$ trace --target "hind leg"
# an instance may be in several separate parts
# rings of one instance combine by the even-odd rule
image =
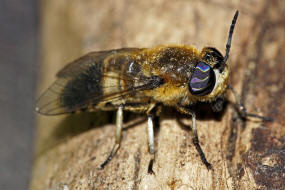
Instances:
[[[99,169],[103,169],[111,160],[114,156],[118,150],[120,146],[121,141],[121,137],[123,121],[123,106],[120,106],[117,111],[116,118],[116,129],[115,140],[115,144],[112,149],[109,155],[105,161],[99,166]]]

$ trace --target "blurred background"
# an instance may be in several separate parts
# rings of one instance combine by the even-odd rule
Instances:
[[[34,117],[35,115],[33,111],[35,96],[36,79],[38,67],[37,52],[38,54],[38,1],[34,0],[0,0],[0,122],[0,190],[28,189],[28,187],[32,162],[34,130]]]

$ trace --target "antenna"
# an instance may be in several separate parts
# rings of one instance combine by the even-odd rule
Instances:
[[[235,13],[235,14],[232,20],[232,24],[231,24],[229,32],[228,39],[226,46],[226,53],[223,60],[223,64],[221,66],[220,70],[223,70],[227,61],[229,57],[229,54],[231,46],[232,37],[236,22],[238,17],[239,12],[238,9]]]

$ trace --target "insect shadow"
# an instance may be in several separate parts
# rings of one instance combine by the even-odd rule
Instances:
[[[226,99],[224,102],[223,109],[219,112],[214,112],[211,107],[208,103],[199,103],[195,104],[192,108],[196,111],[196,117],[198,122],[201,121],[208,121],[212,120],[217,121],[221,121],[229,105],[229,103]],[[182,122],[182,119],[187,119],[190,121],[191,121],[191,117],[188,116],[176,111],[176,110],[171,108],[170,107],[171,111],[167,111],[167,113],[164,118],[168,118],[167,119],[174,117],[173,116],[175,117],[178,124],[183,130],[190,131],[192,127],[190,123],[189,125]]]
[[[97,127],[104,127],[105,125],[115,123],[113,118],[115,118],[115,114],[111,113],[113,112],[107,112],[99,111],[97,112],[84,112],[73,114],[67,115],[54,127],[52,132],[51,132],[47,138],[43,139],[43,145],[40,149],[38,153],[38,154],[42,154],[47,151],[65,142],[71,138],[76,136],[87,131]]]
[[[107,124],[111,124],[115,122],[114,117],[115,119],[115,115],[111,112],[107,112],[99,111],[97,112],[84,112],[73,114],[67,115],[59,124],[56,128],[53,134],[55,138],[61,139],[67,137],[73,137],[78,135],[91,129],[98,127],[102,127]]]
[[[67,137],[73,137],[92,129],[104,127],[106,125],[111,124],[115,124],[116,117],[116,113],[113,111],[97,111],[95,112],[83,112],[75,114],[71,114],[62,120],[56,128],[53,134],[56,139],[63,139]],[[193,109],[197,111],[197,120],[211,120],[213,119],[217,121],[221,120],[228,105],[228,101],[225,101],[224,107],[221,112],[213,112],[209,104],[205,103],[199,103],[194,106],[193,105]],[[167,107],[163,107],[162,113],[160,118],[156,116],[155,126],[159,127],[160,121],[166,119],[171,119],[175,118],[179,120],[186,118],[191,119],[187,116],[178,112],[175,108]],[[125,127],[124,125],[124,130],[128,130],[130,128],[135,127],[140,124],[146,121],[146,118],[141,114],[130,112],[126,112],[124,119]]]
[[[115,125],[116,119],[116,112],[112,111],[97,111],[95,112],[82,112],[74,114],[67,115],[55,128],[50,137],[47,141],[46,146],[42,152],[46,150],[52,149],[54,147],[59,145],[69,139],[79,135],[95,128],[99,128],[103,127],[107,125]],[[187,126],[180,120],[185,119],[192,119],[187,116],[178,112],[175,108],[167,107],[163,107],[162,112],[159,117],[154,117],[154,133],[156,137],[159,133],[161,121],[165,119],[176,119],[183,130],[191,131],[191,125]],[[213,112],[209,104],[204,103],[200,103],[196,105],[193,109],[197,110],[197,120],[213,120],[220,121],[225,111],[228,104],[229,103],[225,102],[223,110],[219,113]],[[147,121],[147,118],[142,114],[131,112],[126,112],[124,116],[124,123],[123,130],[126,131],[131,128],[135,127]]]
[[[176,119],[176,120],[181,128],[188,131],[191,130],[191,124],[189,125],[184,124],[181,120],[184,119],[189,119],[190,122],[192,118],[188,116],[177,111],[175,108],[171,107],[163,107],[162,111],[159,117],[155,117],[154,120],[154,134],[156,137],[159,133],[160,128],[160,124],[163,120],[168,119]],[[193,108],[196,112],[198,121],[206,121],[210,120],[221,121],[226,111],[229,106],[229,103],[226,99],[224,102],[223,109],[219,112],[214,112],[211,107],[208,103],[197,103]],[[131,112],[126,112],[124,120],[125,125],[122,130],[127,130],[147,121],[147,118],[142,114],[135,113]],[[137,122],[131,122],[135,120]]]
[[[55,129],[52,134],[53,138],[55,138],[56,141],[61,142],[68,138],[71,138],[81,134],[87,131],[91,130],[95,128],[101,128],[105,126],[106,125],[111,125],[109,124],[115,125],[116,119],[116,112],[112,111],[98,111],[94,112],[82,112],[74,114],[67,115],[55,128]],[[138,114],[131,112],[126,112],[126,113],[124,117],[124,124],[125,122],[124,130],[134,127],[146,121],[146,118],[141,116],[144,114]]]

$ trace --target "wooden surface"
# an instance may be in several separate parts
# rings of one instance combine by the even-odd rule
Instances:
[[[276,120],[271,123],[262,123],[255,119],[251,119],[246,122],[240,120],[229,103],[221,114],[202,111],[198,112],[198,133],[201,145],[209,162],[213,165],[213,170],[208,171],[201,161],[192,141],[190,133],[181,123],[190,125],[191,121],[172,110],[164,112],[161,118],[160,127],[156,131],[156,158],[153,169],[156,175],[148,175],[147,168],[150,157],[148,153],[146,125],[143,115],[129,118],[124,131],[121,147],[114,159],[102,170],[96,169],[104,160],[113,146],[115,129],[112,114],[103,112],[53,117],[38,116],[37,148],[31,185],[31,189],[62,189],[63,187],[71,189],[272,189],[285,189],[285,130],[284,126],[285,110],[285,77],[285,18],[285,4],[283,0],[227,1],[218,0],[206,1],[165,1],[161,0],[147,1],[131,1],[127,0],[115,1],[48,0],[42,2],[42,59],[41,80],[39,84],[39,93],[47,88],[55,78],[55,73],[68,62],[89,51],[129,47],[149,47],[161,44],[184,44],[193,45],[200,49],[205,46],[214,46],[224,53],[225,45],[231,20],[237,8],[240,12],[234,35],[230,58],[231,72],[231,84],[242,95],[242,99],[250,112],[272,117]],[[229,100],[233,99],[229,93]]]

